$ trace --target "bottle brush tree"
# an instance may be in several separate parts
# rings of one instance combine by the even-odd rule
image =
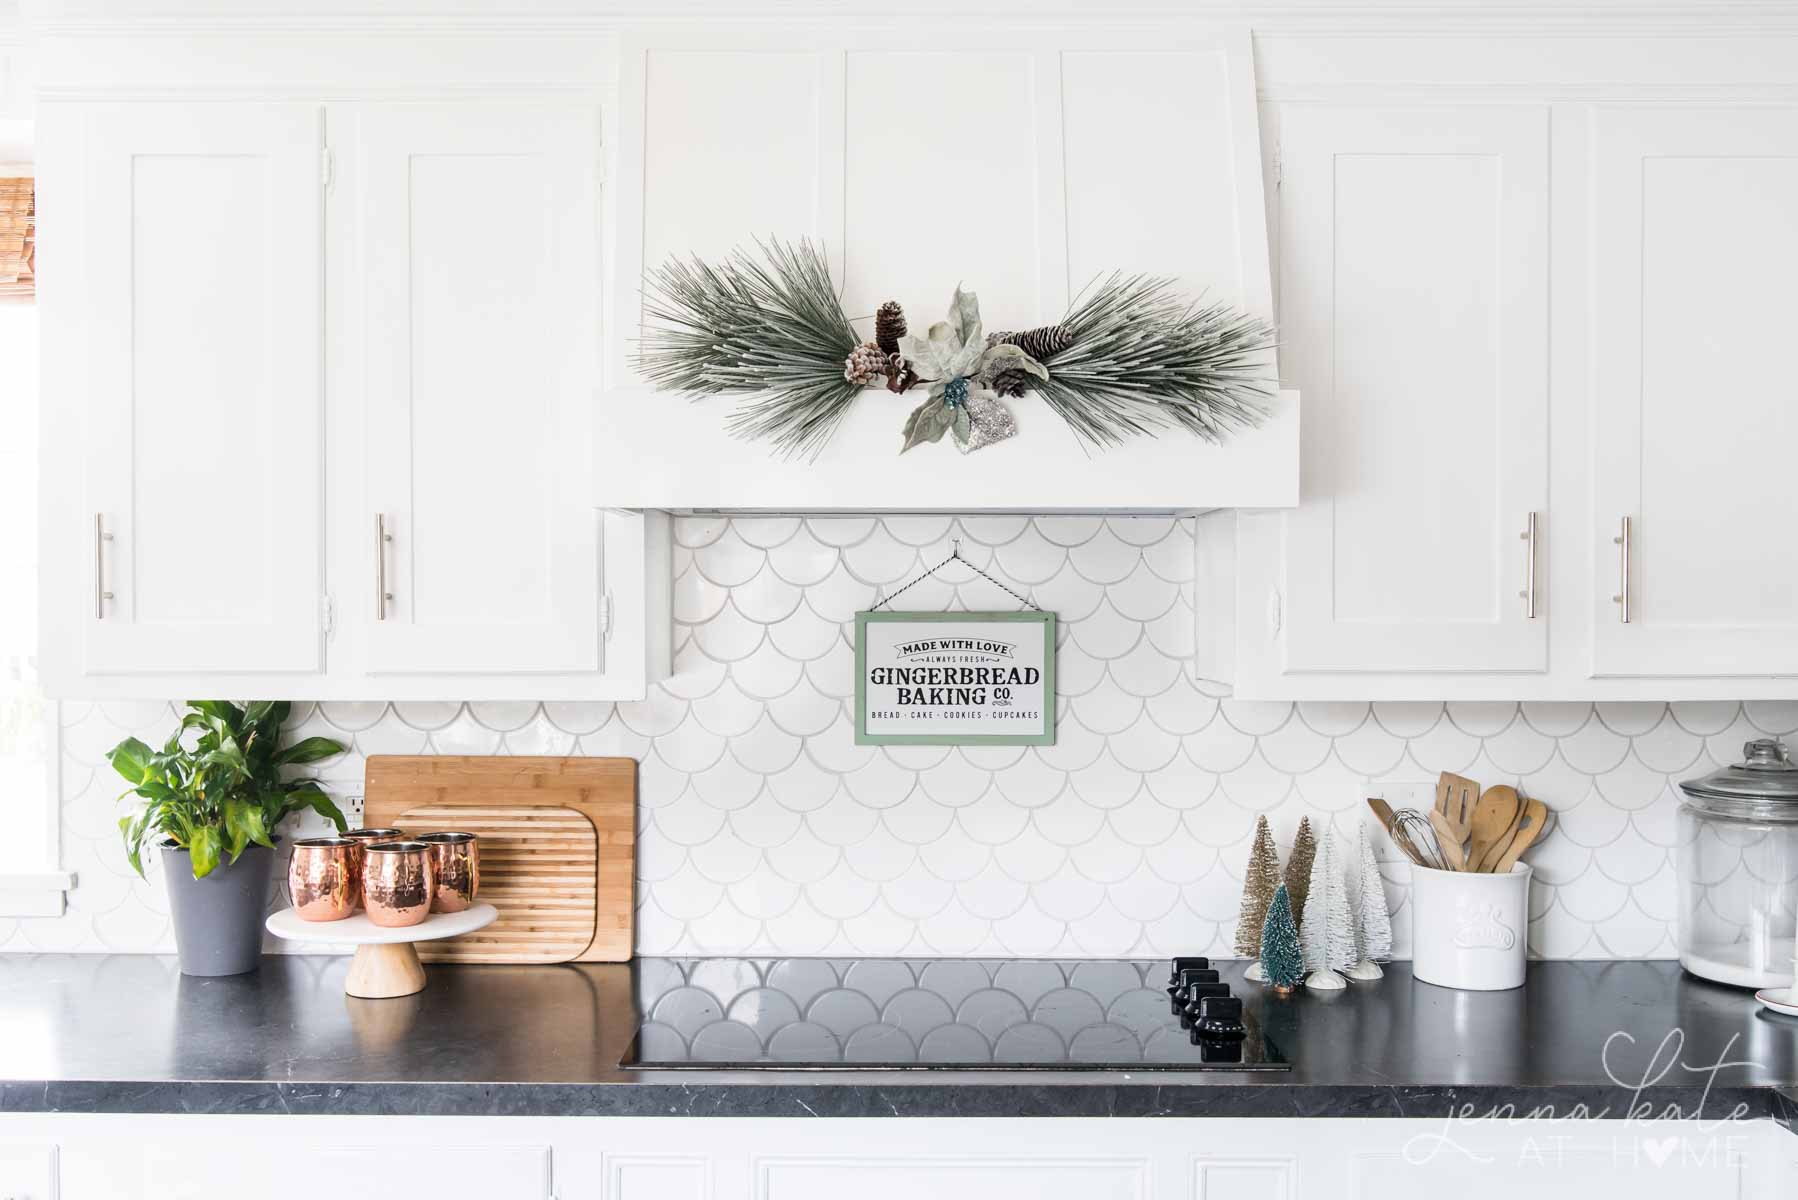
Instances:
[[[1276,889],[1264,921],[1260,941],[1260,964],[1264,977],[1277,993],[1290,994],[1304,977],[1304,961],[1287,887],[1282,884]]]
[[[1345,986],[1339,974],[1352,968],[1359,960],[1354,922],[1334,831],[1326,828],[1313,863],[1306,908],[1300,927],[1305,965],[1310,974],[1306,981],[1308,987],[1323,990],[1339,989]]]
[[[1243,891],[1233,949],[1238,956],[1259,960],[1263,926],[1275,892],[1280,885],[1280,871],[1276,848],[1268,821],[1264,815],[1257,818],[1253,843],[1244,876]],[[1257,960],[1246,970],[1246,977],[1257,981],[1264,978]]]
[[[1317,845],[1308,817],[1304,817],[1299,823],[1284,874],[1284,882],[1288,891],[1295,924],[1303,925]]]
[[[1383,882],[1366,824],[1362,822],[1359,832],[1357,919],[1356,926],[1358,961],[1348,972],[1349,979],[1374,980],[1382,977],[1383,973],[1378,964],[1390,960],[1392,945],[1392,931]]]

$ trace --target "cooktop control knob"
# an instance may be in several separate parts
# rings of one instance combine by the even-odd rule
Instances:
[[[1218,983],[1219,975],[1216,970],[1197,968],[1188,968],[1179,971],[1168,989],[1173,1013],[1178,1015],[1185,1000],[1186,989],[1196,983]]]
[[[1208,957],[1200,956],[1173,957],[1171,964],[1169,983],[1172,984],[1178,981],[1179,974],[1185,970],[1196,969],[1200,970],[1209,969],[1211,965]]]
[[[1207,996],[1199,1000],[1197,1007],[1197,1016],[1192,1029],[1194,1036],[1206,1038],[1243,1038],[1247,1033],[1242,1017],[1243,1010],[1241,998],[1225,995],[1221,996]]]
[[[1220,982],[1194,982],[1187,987],[1185,994],[1185,1002],[1178,1011],[1181,1028],[1192,1029],[1200,1010],[1201,1003],[1208,999],[1228,998],[1230,994],[1228,985]]]

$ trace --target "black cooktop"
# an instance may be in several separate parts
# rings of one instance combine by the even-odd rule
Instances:
[[[1224,1014],[1223,1036],[1199,1036],[1191,1026],[1204,1023],[1188,987],[1172,998],[1170,961],[740,958],[638,959],[633,978],[641,1024],[620,1065],[641,1069],[938,1070],[1280,1071],[1292,1065],[1260,1028],[1250,994],[1234,1030],[1224,985],[1198,989],[1227,999],[1207,1011]],[[1179,960],[1180,965],[1202,971],[1201,960]],[[1205,981],[1203,973],[1187,977],[1187,985]]]

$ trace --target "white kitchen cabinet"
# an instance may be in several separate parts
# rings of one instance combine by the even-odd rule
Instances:
[[[1789,380],[1791,331],[1798,323],[1798,220],[1798,107],[1758,106],[1599,106],[1591,122],[1593,303],[1592,542],[1593,588],[1591,673],[1596,676],[1798,676],[1798,538],[1794,537],[1793,447],[1798,445],[1798,409]],[[1629,522],[1628,554],[1617,542]]]
[[[124,104],[65,100],[43,105],[41,179],[60,268],[44,288],[43,680],[56,696],[272,695],[300,699],[515,698],[636,698],[669,667],[670,544],[666,516],[594,507],[592,401],[600,364],[600,109],[590,95],[543,100],[496,95],[475,100],[361,103],[243,102]]]
[[[244,1116],[0,1114],[0,1138],[57,1137],[62,1197],[113,1200],[299,1200],[323,1190],[355,1200],[410,1194],[437,1181],[452,1181],[454,1194],[502,1200],[698,1200],[713,1196],[798,1200],[851,1195],[891,1200],[923,1194],[953,1200],[999,1196],[1116,1197],[1132,1200],[1296,1200],[1330,1187],[1352,1198],[1461,1196],[1496,1199],[1521,1194],[1572,1200],[1608,1183],[1633,1197],[1765,1200],[1792,1194],[1794,1134],[1769,1120],[1449,1119],[1445,1112],[1413,1118],[876,1118]]]
[[[8,1200],[58,1200],[57,1153],[53,1145],[0,1142],[0,1196]]]
[[[45,129],[80,141],[78,150],[52,145],[44,171],[47,201],[73,201],[72,214],[49,225],[59,241],[42,301],[44,327],[69,353],[44,365],[48,426],[63,444],[45,463],[44,479],[66,502],[47,505],[43,533],[46,625],[54,622],[64,643],[47,672],[49,680],[156,673],[314,672],[322,668],[321,341],[323,108],[307,103],[93,105]]]
[[[600,671],[602,664],[601,516],[590,501],[590,413],[599,364],[598,109],[580,102],[448,104],[366,104],[345,114],[337,153],[355,156],[351,226],[358,239],[357,265],[339,289],[348,312],[359,314],[352,337],[362,376],[346,389],[346,425],[360,429],[362,520],[340,534],[360,545],[365,590],[347,595],[344,614],[362,627],[363,663],[370,674]]]
[[[167,1126],[163,1140],[127,1139],[112,1147],[79,1154],[71,1165],[71,1185],[106,1179],[106,1191],[88,1190],[75,1194],[115,1196],[122,1200],[231,1200],[252,1195],[263,1200],[306,1200],[323,1192],[349,1200],[380,1200],[438,1190],[488,1200],[547,1200],[551,1195],[551,1158],[549,1146],[497,1142],[463,1146],[443,1128],[390,1129],[388,1138],[335,1143],[297,1128],[247,1124],[255,1118],[238,1118],[235,1124],[236,1138],[202,1142],[191,1135],[199,1130],[177,1123]]]
[[[1548,113],[1544,106],[1389,108],[1293,105],[1283,112],[1279,138],[1283,369],[1309,399],[1302,439],[1302,504],[1275,529],[1274,576],[1256,579],[1238,611],[1267,617],[1276,644],[1270,669],[1288,675],[1345,672],[1539,672],[1547,669],[1547,613],[1531,589],[1548,488]]]

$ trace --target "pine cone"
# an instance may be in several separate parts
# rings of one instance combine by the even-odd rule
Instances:
[[[999,373],[993,380],[991,386],[998,395],[1010,397],[1021,397],[1031,388],[1034,377],[1024,370],[1018,369],[1009,369]]]
[[[1003,344],[1016,345],[1037,362],[1046,364],[1049,358],[1068,349],[1073,344],[1073,336],[1063,325],[1057,324],[1024,331],[1004,331],[988,335],[988,345]]]
[[[897,356],[900,352],[899,340],[907,335],[908,327],[901,305],[896,300],[889,300],[880,305],[875,316],[875,341],[880,350],[888,356]]]
[[[868,386],[886,377],[888,360],[874,343],[861,343],[845,359],[844,377],[848,382],[864,386]]]

